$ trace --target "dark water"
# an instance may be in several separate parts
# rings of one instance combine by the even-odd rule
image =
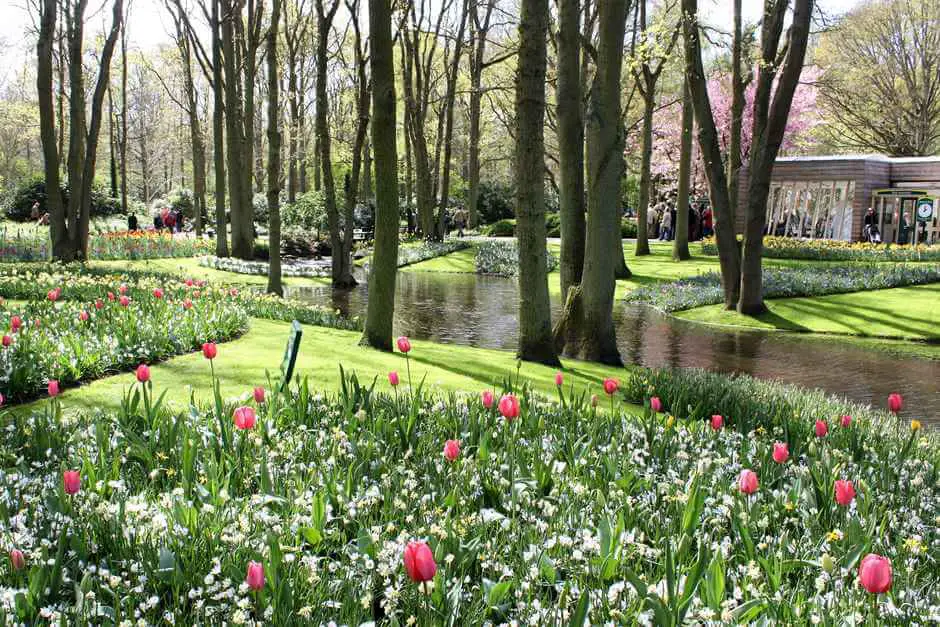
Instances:
[[[843,341],[810,339],[799,334],[728,330],[691,323],[664,316],[646,307],[616,303],[614,314],[620,349],[625,362],[651,367],[697,367],[725,373],[737,372],[821,389],[861,403],[884,407],[889,393],[899,392],[905,397],[905,415],[940,424],[940,361],[903,357]],[[465,274],[401,272],[398,276],[394,333],[438,342],[507,349],[515,348],[518,333],[517,312],[517,285],[513,279]],[[352,316],[365,314],[367,293],[364,280],[360,286],[347,292],[325,288],[293,288],[290,296],[334,308]],[[552,312],[557,318],[562,304],[554,299]]]

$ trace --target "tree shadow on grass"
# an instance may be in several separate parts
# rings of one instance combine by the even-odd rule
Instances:
[[[902,314],[893,309],[868,305],[861,305],[849,306],[844,303],[820,300],[802,299],[795,299],[788,302],[788,306],[794,310],[804,312],[809,315],[820,315],[853,330],[857,335],[870,336],[886,335],[871,332],[867,326],[874,324],[880,325],[888,323],[898,331],[899,336],[905,331],[909,336],[922,337],[929,336],[929,323],[918,317]]]

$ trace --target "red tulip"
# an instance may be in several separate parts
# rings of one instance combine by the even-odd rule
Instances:
[[[840,420],[840,423],[843,428],[847,428],[851,425],[852,419],[853,418],[849,415],[843,415]]]
[[[37,319],[34,319],[34,328],[39,328],[41,324],[41,322],[39,318],[35,318]]]
[[[25,566],[25,557],[22,551],[14,548],[10,551],[9,555],[12,567],[16,571],[22,570]]]
[[[47,292],[47,299],[52,302],[53,302],[57,301],[60,295],[60,293],[58,289],[53,289]]]
[[[202,352],[205,358],[209,360],[213,360],[217,354],[217,347],[215,343],[211,342],[207,342],[202,345]]]
[[[68,470],[63,472],[63,484],[65,493],[69,495],[73,495],[79,492],[81,485],[81,481],[80,472],[73,470]]]
[[[136,372],[136,376],[137,380],[141,383],[147,383],[150,379],[150,371],[148,365],[142,364],[137,367]]]
[[[20,329],[22,325],[22,321],[20,317],[16,315],[12,316],[10,321],[11,331],[15,333]]]
[[[121,295],[119,303],[120,302],[121,307],[128,307],[131,301],[129,297]]]
[[[719,431],[723,426],[724,420],[721,415],[712,415],[710,421],[711,428],[715,431]]]
[[[234,297],[238,296],[239,292],[237,288],[231,288],[229,291],[229,295],[233,297]]]
[[[94,305],[97,310],[101,310],[104,306],[103,301],[100,299],[96,299],[95,303]]]
[[[424,542],[417,542],[413,541],[408,544],[405,549],[403,559],[405,568],[408,575],[413,582],[419,583],[429,581],[433,579],[436,573],[437,569],[433,554],[429,546]]]
[[[789,457],[788,443],[783,442],[775,442],[773,450],[773,458],[775,462],[781,464],[786,462]]]
[[[655,396],[650,399],[650,407],[654,412],[658,413],[662,411],[662,403],[660,398]]]
[[[619,384],[618,380],[614,378],[606,378],[603,383],[603,387],[606,394],[611,395],[615,394],[618,390]]]
[[[559,387],[563,386],[563,374],[560,372],[556,372],[554,376],[555,385]]]
[[[261,386],[256,386],[253,391],[253,396],[256,403],[261,404],[265,403],[265,388]]]
[[[411,350],[411,346],[409,338],[405,336],[399,336],[396,341],[397,347],[400,352],[407,354]]]
[[[877,554],[869,553],[861,561],[859,567],[859,582],[869,593],[876,594],[884,593],[890,589],[892,584],[892,569],[890,561],[886,558]]]
[[[235,427],[241,430],[247,430],[253,428],[256,423],[256,414],[254,409],[249,406],[243,406],[234,410],[233,419]]]
[[[246,583],[251,590],[258,591],[264,588],[265,584],[265,577],[263,565],[259,562],[251,561],[248,564],[247,570]]]
[[[896,414],[900,412],[903,408],[903,399],[901,395],[897,393],[891,393],[888,398],[888,405],[889,411]]]
[[[195,284],[194,283],[193,279],[189,278],[187,280],[186,278],[185,284],[187,287],[191,287]]]
[[[119,286],[119,293],[123,295],[127,293],[128,289],[127,284],[123,284]]]
[[[825,437],[828,432],[828,427],[826,423],[820,419],[815,422],[815,433],[816,437]]]
[[[740,492],[749,495],[757,491],[759,484],[757,474],[751,470],[746,469],[741,472],[738,482],[738,485]]]
[[[88,312],[84,310],[80,312],[78,317],[80,321],[84,322],[88,321],[89,317],[90,317]]]
[[[109,291],[108,293],[107,291],[107,296],[110,302],[114,302],[115,300],[115,295],[113,292]]]
[[[182,305],[185,310],[187,310],[191,309],[193,304],[191,300],[187,298],[182,301]]]
[[[483,405],[486,409],[491,409],[494,403],[494,397],[493,393],[489,390],[484,390],[481,394],[481,401]]]
[[[395,371],[390,371],[388,374],[388,381],[392,387],[398,386],[400,381],[398,373]]]
[[[853,485],[851,481],[841,480],[836,480],[834,483],[834,490],[837,503],[842,506],[848,506],[855,497],[856,493]]]
[[[59,388],[59,384],[57,380],[49,380],[47,386],[47,392],[50,397],[54,397],[58,396],[60,392]]]
[[[5,400],[4,394],[0,393],[0,406],[1,406],[4,404]]]
[[[2,338],[2,345],[5,347],[9,347],[12,343],[12,338],[10,335],[4,334]]]
[[[501,397],[498,406],[499,411],[502,416],[508,420],[511,420],[517,418],[519,414],[520,408],[519,402],[516,396],[512,394],[506,394]]]
[[[454,462],[459,457],[461,448],[460,442],[456,440],[447,440],[444,445],[443,452],[444,457],[450,462]]]
[[[164,295],[163,289],[159,288],[155,288],[153,291],[153,296],[158,299],[162,299]]]

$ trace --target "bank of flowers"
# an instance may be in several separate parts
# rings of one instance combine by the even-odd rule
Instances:
[[[470,241],[463,239],[452,238],[439,242],[427,241],[414,244],[403,244],[399,246],[398,253],[398,267],[403,267],[438,257],[450,254],[471,247]]]
[[[763,294],[765,298],[778,298],[826,295],[925,284],[940,281],[940,264],[872,264],[837,265],[790,268],[763,267]],[[724,302],[720,274],[715,271],[671,282],[655,284],[631,291],[624,298],[629,302],[646,303],[662,311],[671,312]]]
[[[144,231],[106,231],[89,235],[88,258],[92,260],[133,260],[196,256],[206,254],[214,250],[214,240],[178,235],[172,235],[165,231],[142,230]],[[51,248],[47,230],[23,234],[19,232],[9,233],[4,229],[0,234],[0,262],[41,261],[49,258]]]
[[[518,275],[518,246],[515,238],[506,240],[489,240],[481,242],[478,247],[475,258],[476,273],[510,277]],[[559,264],[557,257],[548,250],[546,256],[547,268],[549,272],[556,270]]]
[[[199,265],[219,270],[242,274],[267,276],[269,271],[269,265],[267,261],[246,260],[230,257],[219,258],[213,255],[207,255],[199,258]],[[331,276],[330,264],[325,264],[300,261],[296,262],[290,262],[284,261],[281,267],[282,276],[294,277],[322,278]]]
[[[849,242],[837,240],[811,240],[771,236],[765,236],[764,241],[764,258],[839,261],[940,261],[940,245],[908,245],[902,246],[883,244],[873,244],[866,242]],[[708,255],[718,255],[717,245],[714,238],[706,238],[702,243],[702,253]]]
[[[571,389],[559,375],[557,400],[537,397],[509,383],[446,397],[413,385],[423,374],[405,361],[386,381],[364,385],[349,374],[338,395],[316,392],[305,381],[286,394],[264,381],[229,403],[216,392],[214,404],[176,413],[156,401],[149,369],[143,364],[119,409],[63,423],[57,419],[69,396],[54,398],[34,414],[7,414],[9,428],[0,448],[4,468],[1,547],[10,558],[0,573],[0,611],[8,622],[196,624],[567,624],[810,624],[840,618],[854,624],[927,624],[937,619],[940,603],[936,557],[940,524],[939,449],[936,437],[891,416],[783,416],[781,422],[750,430],[736,415],[692,419],[648,396],[641,416],[620,411],[622,392],[613,378],[589,390]],[[205,352],[209,370],[221,346]]]

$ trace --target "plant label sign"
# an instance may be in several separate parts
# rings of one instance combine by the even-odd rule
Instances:
[[[302,336],[302,328],[298,320],[293,320],[280,370],[282,375],[281,392],[285,391],[288,387],[294,370]]]

